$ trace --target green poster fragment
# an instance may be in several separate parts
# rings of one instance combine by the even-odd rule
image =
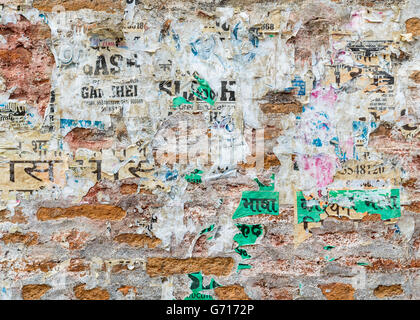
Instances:
[[[210,284],[206,286],[203,286],[203,277],[201,273],[202,272],[198,272],[194,273],[188,274],[188,276],[192,281],[190,288],[193,292],[198,292],[204,290],[209,290],[218,287],[222,286],[213,279],[211,279]]]
[[[235,247],[235,252],[236,252],[240,255],[242,259],[250,259],[251,257],[247,252],[245,249],[240,248],[240,247],[239,245],[236,249]]]
[[[196,169],[192,172],[192,173],[185,176],[185,178],[188,182],[193,183],[200,183],[202,182],[201,175],[203,172],[203,171]]]
[[[214,298],[210,295],[206,294],[202,294],[198,292],[194,293],[192,293],[183,300],[214,300]]]
[[[254,225],[250,224],[236,224],[241,233],[236,234],[233,239],[235,241],[238,243],[238,247],[234,251],[240,254],[242,259],[250,259],[251,257],[245,249],[240,248],[241,246],[254,244],[259,236],[263,233],[263,227],[259,224]]]
[[[320,214],[324,212],[325,208],[329,205],[333,204],[337,204],[342,207],[354,209],[356,212],[374,214],[380,214],[382,220],[401,217],[400,198],[400,189],[370,189],[368,190],[330,190],[328,204],[325,204],[321,207],[318,200],[313,199],[309,200],[305,199],[301,191],[297,192],[297,209],[298,223],[307,222],[320,222]]]
[[[240,264],[242,263],[238,264],[237,272],[239,272],[239,270],[246,269],[251,269],[252,267],[251,265],[247,264]]]
[[[258,178],[255,178],[254,181],[258,184],[259,188],[259,191],[274,191],[274,182],[275,176],[273,173],[271,177],[270,178],[274,181],[268,186],[267,186],[261,183]]]
[[[214,230],[214,224],[211,225],[207,228],[203,229],[200,233],[200,235],[210,232]]]
[[[244,191],[239,205],[235,211],[232,219],[235,219],[247,216],[262,214],[277,215],[279,214],[279,192],[261,191]]]
[[[233,240],[237,242],[239,246],[248,245],[254,244],[259,236],[263,234],[263,229],[261,225],[259,224],[254,225],[242,224],[236,224],[236,225],[240,231],[240,233],[236,234],[233,239]]]
[[[369,263],[365,262],[357,262],[357,265],[364,266],[369,266]]]
[[[400,217],[401,216],[400,197],[400,189],[372,189],[368,190],[329,190],[329,203],[336,203],[344,207],[351,208],[360,213],[368,212],[370,214],[380,214],[382,220]]]
[[[259,190],[260,191],[274,191],[274,176],[275,177],[274,173],[273,173],[270,178],[273,182],[268,186],[267,187],[264,183],[263,185],[258,178],[255,178],[254,181],[258,184]]]
[[[334,248],[336,246],[328,246],[330,245],[326,246],[322,249],[326,250],[330,250]]]
[[[183,104],[192,104],[192,102],[190,102],[183,97],[179,96],[181,97],[177,97],[173,99],[173,103],[172,108],[176,109],[178,107]]]
[[[193,73],[195,74],[193,75],[197,82],[193,82],[192,87],[192,93],[200,99],[210,104],[210,105],[214,105],[216,96],[214,92],[210,87],[210,86],[207,81],[199,77],[198,77],[197,73]]]
[[[321,208],[319,201],[315,200],[306,200],[301,190],[296,193],[297,197],[297,211],[298,223],[307,222],[320,222],[320,215],[324,210],[327,206],[326,204]]]
[[[203,286],[203,277],[200,271],[195,273],[188,274],[188,276],[192,282],[190,286],[190,288],[192,292],[188,297],[184,298],[184,300],[214,300],[212,296],[211,295],[201,294],[200,291],[206,290],[210,290],[222,286],[213,279],[211,279],[210,284],[206,286]]]

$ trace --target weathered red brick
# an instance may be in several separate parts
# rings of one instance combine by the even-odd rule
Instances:
[[[25,234],[20,232],[17,232],[13,233],[9,233],[3,234],[2,238],[0,240],[2,240],[5,244],[14,243],[21,243],[27,246],[30,246],[38,244],[38,242],[39,234],[34,232],[29,232]]]
[[[328,284],[318,285],[318,286],[321,290],[323,294],[327,299],[328,300],[354,300],[354,294],[355,290],[350,284],[340,283],[332,283]]]
[[[133,183],[134,184],[124,184],[120,186],[120,190],[121,194],[125,195],[129,195],[137,193],[138,185]]]
[[[414,72],[410,75],[410,79],[411,79],[416,83],[420,83],[420,71],[416,71]]]
[[[20,223],[22,224],[27,223],[27,220],[23,214],[21,208],[15,208],[14,213],[11,217],[11,211],[5,209],[1,210],[0,211],[0,222],[7,222],[16,223]]]
[[[393,296],[402,295],[404,292],[402,288],[401,284],[397,284],[393,285],[388,285],[390,286],[383,285],[379,285],[379,286],[375,288],[374,293],[375,296],[379,298],[391,297]]]
[[[406,29],[407,33],[412,33],[414,37],[415,36],[419,36],[420,34],[420,19],[416,17],[413,17],[405,21]]]
[[[52,53],[49,49],[46,40],[51,37],[50,30],[46,24],[42,23],[33,24],[22,15],[20,15],[16,24],[9,23],[5,25],[0,25],[0,33],[6,41],[6,44],[0,45],[0,76],[4,78],[6,82],[6,86],[8,90],[13,88],[10,98],[25,101],[36,106],[40,115],[43,116],[50,99],[51,83],[50,79],[54,63],[54,57]]]
[[[125,285],[120,287],[117,290],[123,294],[125,297],[131,290],[135,293],[137,293],[137,291],[136,287],[132,286]]]
[[[101,204],[93,205],[87,204],[85,205],[76,206],[65,208],[47,208],[43,207],[38,210],[37,215],[38,220],[44,221],[49,220],[53,220],[67,218],[85,217],[90,219],[103,220],[121,220],[126,216],[126,212],[122,209],[118,207],[111,205]]]
[[[151,257],[153,258],[148,258],[146,266],[146,271],[150,277],[161,276],[166,276],[176,274],[187,274],[202,271],[206,275],[214,275],[223,276],[229,275],[232,271],[234,264],[233,258],[229,257],[201,258],[190,258],[186,259],[168,258],[161,258]]]
[[[83,259],[79,258],[72,258],[70,261],[70,263],[67,269],[68,272],[81,272],[89,270],[90,268],[89,264],[84,261]]]
[[[100,151],[102,149],[107,149],[111,147],[113,143],[112,137],[106,137],[104,132],[96,129],[78,128],[74,128],[65,136],[63,140],[68,144],[71,151],[75,151],[80,148],[84,148],[96,151]]]
[[[403,205],[404,209],[411,212],[420,213],[420,201],[414,201],[408,205]]]
[[[116,12],[123,10],[125,1],[121,0],[89,0],[91,1],[83,0],[33,0],[33,7],[41,11],[51,12],[56,6],[62,6],[63,10],[68,11],[75,11],[83,9],[90,9],[96,11]]]
[[[25,285],[22,287],[21,294],[23,299],[26,300],[38,300],[48,291],[52,288],[50,285],[44,284],[28,284],[30,285]]]
[[[139,247],[144,247],[147,245],[148,248],[154,248],[160,244],[161,240],[155,237],[150,237],[144,234],[125,233],[119,235],[114,238],[114,241],[121,243],[126,243],[130,245],[130,246]]]
[[[82,249],[85,245],[86,241],[90,236],[88,233],[79,231],[75,229],[73,229],[69,231],[60,232],[53,235],[52,240],[61,242],[65,244],[70,250],[77,250]]]
[[[97,287],[92,289],[86,290],[85,288],[86,284],[79,284],[73,288],[73,291],[77,299],[82,300],[109,300],[110,296],[108,291],[105,289],[99,288]]]
[[[245,289],[240,285],[236,284],[234,285],[224,286],[215,288],[214,291],[219,300],[251,300],[247,294],[246,295]]]

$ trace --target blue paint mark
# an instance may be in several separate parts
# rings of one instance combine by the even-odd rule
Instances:
[[[235,55],[233,59],[237,62],[241,64],[242,65],[246,64],[254,60],[256,54],[252,52],[250,52],[244,55]]]
[[[299,87],[301,89],[298,91],[298,95],[305,95],[306,91],[306,85],[304,81],[298,76],[292,81],[292,85],[295,87]]]
[[[313,126],[314,125],[316,129],[321,129],[325,128],[327,132],[328,130],[329,132],[329,128],[327,124],[323,122],[322,122],[319,120],[316,121],[318,122],[312,122]]]
[[[173,171],[168,170],[165,175],[165,180],[168,181],[176,180],[178,177],[178,172],[176,169]]]
[[[368,146],[368,139],[369,131],[373,131],[368,128],[374,129],[378,127],[376,122],[371,122],[369,123],[365,121],[353,121],[352,125],[353,131],[353,136],[358,138],[358,143],[364,146]],[[353,157],[357,160],[359,160],[359,156],[357,153],[356,143],[353,147]]]
[[[221,121],[215,120],[213,123],[213,127],[215,128],[219,128],[224,129],[229,132],[231,132],[233,131],[235,127],[230,116],[227,117],[223,116],[223,118]]]
[[[318,147],[321,147],[322,145],[321,139],[320,138],[316,138],[315,140],[314,138],[312,144]]]
[[[240,23],[239,21],[235,26],[232,33],[233,33],[235,40],[238,40],[238,31]]]
[[[306,94],[306,85],[304,81],[298,76],[295,76],[294,80],[291,81],[292,85],[292,87],[288,87],[284,90],[287,92],[288,92],[292,91],[295,88],[299,88],[297,95],[302,96]]]
[[[181,47],[180,44],[180,39],[178,34],[172,29],[172,33],[173,33],[172,37],[176,44],[175,46],[177,50],[178,51],[179,51]]]
[[[314,107],[309,105],[303,105],[302,110],[302,112],[304,112],[308,110],[314,110]]]
[[[252,52],[249,53],[245,56],[248,56],[248,62],[250,62],[255,59],[256,54]]]
[[[198,51],[195,46],[195,43],[190,43],[191,47],[191,50],[194,55],[195,56],[199,55],[198,54]]]
[[[339,141],[338,137],[333,137],[330,141],[331,144],[336,145],[340,142]]]
[[[215,41],[213,37],[204,40],[204,41],[200,38],[195,41],[190,43],[192,53],[196,56],[200,56],[201,58],[206,60],[209,59],[212,53],[215,46]]]
[[[259,41],[258,37],[253,34],[250,34],[249,39],[252,45],[257,48],[259,43]]]
[[[334,146],[335,152],[340,161],[346,161],[347,157],[346,156],[346,152],[343,152],[339,146],[339,141],[338,137],[334,137],[330,140],[330,144]]]
[[[235,60],[238,60],[245,64],[246,63],[248,63],[254,60],[256,55],[254,52],[250,52],[244,55],[239,55],[235,56]]]
[[[372,129],[374,129],[378,126],[377,125],[375,122],[371,122],[368,124],[367,122],[363,121],[353,121],[353,132],[359,134],[360,134],[363,139],[367,139],[368,137],[368,129],[369,125]]]
[[[47,17],[43,14],[39,14],[39,17],[43,19],[44,23],[48,24],[48,21]]]
[[[101,121],[95,121],[94,120],[93,125],[91,120],[82,120],[64,119],[60,119],[60,127],[61,129],[66,128],[72,128],[76,127],[87,128],[97,128],[103,130],[104,128],[104,123]]]

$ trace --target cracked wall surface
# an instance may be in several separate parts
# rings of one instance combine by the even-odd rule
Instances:
[[[329,299],[333,300],[420,299],[420,193],[419,188],[420,138],[420,3],[415,0],[323,0],[311,1],[227,0],[169,1],[162,3],[150,0],[0,0],[0,299],[49,299],[112,300],[116,299],[263,300]]]

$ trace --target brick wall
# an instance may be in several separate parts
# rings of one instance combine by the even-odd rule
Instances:
[[[419,299],[420,233],[419,152],[419,67],[420,7],[416,0],[395,1],[330,0],[308,1],[170,1],[162,4],[153,1],[7,0],[0,7],[0,189],[0,299],[78,299],[82,300],[147,299],[325,299],[334,300],[389,299]],[[268,201],[251,210],[247,198],[273,199],[273,210],[266,209]]]

